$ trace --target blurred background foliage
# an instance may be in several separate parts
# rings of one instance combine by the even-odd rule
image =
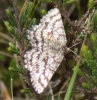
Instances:
[[[13,80],[13,95],[18,98],[26,98],[26,100],[29,100],[28,96],[26,94],[25,97],[20,92],[20,90],[25,87],[26,87],[24,81],[19,73],[10,71],[7,69],[12,66],[16,66],[17,62],[18,63],[17,59],[15,59],[16,55],[14,55],[9,52],[8,51],[9,44],[10,42],[14,44],[16,44],[13,37],[11,36],[7,30],[7,29],[4,24],[4,21],[8,20],[8,18],[6,14],[6,9],[8,9],[14,14],[13,4],[12,0],[0,0],[0,79],[5,85],[8,91],[8,95],[11,96],[11,77]],[[68,0],[66,0],[67,1],[63,3],[63,7],[65,5],[68,12],[71,20],[74,21],[79,19],[85,14],[87,10],[89,5],[88,4],[88,0],[71,0],[71,2],[68,2]],[[32,13],[31,17],[37,18],[32,20],[33,24],[34,24],[38,23],[40,19],[44,14],[45,16],[46,11],[47,11],[53,8],[53,6],[54,6],[52,2],[49,2],[52,0],[42,0],[43,3],[39,3],[36,10],[35,10],[34,14]],[[90,50],[89,50],[87,46],[84,46],[82,50],[83,54],[83,58],[85,58],[85,63],[84,61],[83,66],[89,66],[89,67],[85,69],[91,68],[88,70],[88,72],[85,70],[86,74],[87,73],[91,71],[89,70],[91,69],[93,73],[91,76],[94,75],[95,75],[96,71],[94,70],[92,66],[96,65],[97,67],[96,62],[97,62],[94,56]],[[68,66],[70,67],[66,67],[66,71],[69,71],[68,72],[68,74],[66,73],[65,79],[69,79],[71,75],[72,69],[71,69],[74,64],[71,59],[70,61],[69,59],[69,63]],[[87,83],[83,82],[82,85],[83,87],[87,87],[90,90],[93,85],[94,84],[91,84],[92,81],[96,80],[95,77],[96,76],[93,76],[95,78],[88,77],[90,80],[91,81],[86,80],[86,82],[90,82],[91,86],[88,86]],[[21,10],[22,7],[25,1],[26,0],[17,0],[17,5],[19,6],[19,10]],[[62,73],[62,69],[58,69],[57,73],[55,77],[53,77],[53,79],[56,79],[56,77],[60,77],[61,73]],[[66,32],[67,34],[70,30],[70,26],[65,22],[64,23]],[[96,45],[95,40],[96,42],[95,36],[93,37],[92,35],[91,39],[93,44],[94,44],[93,48],[95,48],[92,50],[95,50]],[[95,32],[96,30],[96,21],[93,21],[95,25],[94,26]],[[22,22],[23,27],[25,27],[26,28],[22,20],[21,24]],[[63,61],[62,66],[65,66],[64,62]],[[97,18],[95,15],[94,18],[95,16],[94,20],[96,20]],[[37,0],[35,4],[36,5],[39,0]],[[59,87],[63,84],[61,83],[60,82]],[[35,2],[35,0],[30,0],[33,2]],[[88,59],[92,58],[92,61]],[[19,100],[23,100],[21,99],[16,99]],[[77,1],[76,3],[73,1]],[[97,81],[95,81],[95,85],[96,83]],[[60,96],[59,99],[57,100],[60,100]],[[97,53],[96,52],[96,51],[93,52]],[[2,94],[1,97],[2,99]],[[96,67],[95,69],[97,69]],[[84,100],[83,98],[82,100]],[[90,100],[92,100],[91,98]],[[49,3],[46,3],[47,2]],[[34,22],[35,20],[35,23]],[[95,62],[92,62],[93,61]],[[80,80],[81,82],[81,79]],[[56,90],[57,92],[57,89]],[[82,93],[82,90],[81,91]]]

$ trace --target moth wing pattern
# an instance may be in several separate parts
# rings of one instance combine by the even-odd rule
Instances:
[[[35,91],[39,94],[42,93],[48,84],[48,83],[59,66],[64,56],[64,50],[61,48],[66,46],[66,36],[62,21],[60,12],[59,12],[58,8],[53,8],[55,9],[50,10],[40,21],[39,25],[37,25],[33,26],[29,31],[28,29],[28,34],[27,36],[29,40],[32,47],[32,49],[26,52],[24,56],[24,68],[29,71],[30,78],[30,82]]]

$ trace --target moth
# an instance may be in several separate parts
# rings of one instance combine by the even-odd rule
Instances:
[[[66,43],[67,41],[65,32],[63,24],[61,17],[61,15],[58,8],[54,8],[49,11],[48,12],[40,21],[39,25],[32,26],[32,28],[31,29],[27,31],[27,37],[30,42],[32,49],[26,52],[24,56],[24,67],[27,71],[28,70],[30,77],[29,76],[31,85],[38,94],[42,93],[47,86],[49,81],[50,81],[55,72],[59,66],[62,60],[63,60],[64,54],[64,48],[66,47]]]

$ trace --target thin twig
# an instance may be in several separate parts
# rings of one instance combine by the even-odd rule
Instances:
[[[48,83],[50,90],[50,92],[52,96],[52,100],[54,100],[54,96],[52,88],[50,82]]]
[[[9,42],[4,39],[0,39],[0,43],[5,44],[9,44],[7,43]]]
[[[69,24],[70,26],[74,27],[74,25],[71,20],[70,21],[69,15],[65,8],[64,6],[64,8],[60,8],[60,11],[62,15],[66,20]]]
[[[53,96],[55,97],[61,94],[66,93],[66,91],[63,91],[59,92]]]
[[[7,35],[7,33],[5,34],[0,32],[0,36],[4,38],[13,43],[15,42],[12,38]]]
[[[11,54],[1,51],[0,50],[0,54],[6,56],[7,56],[12,58],[13,56]]]
[[[17,3],[17,0],[13,0],[13,4],[14,10],[15,11],[14,16],[16,20],[17,24],[17,29],[15,30],[17,30],[19,34],[18,34],[20,37],[21,33],[20,21],[19,16],[19,10],[16,3]]]
[[[70,76],[65,83],[64,83],[59,92],[60,93],[70,80]]]
[[[78,21],[78,26],[81,26],[82,24],[86,19],[92,11],[93,10],[89,9],[88,10],[85,14],[86,15],[82,15],[84,16]]]

